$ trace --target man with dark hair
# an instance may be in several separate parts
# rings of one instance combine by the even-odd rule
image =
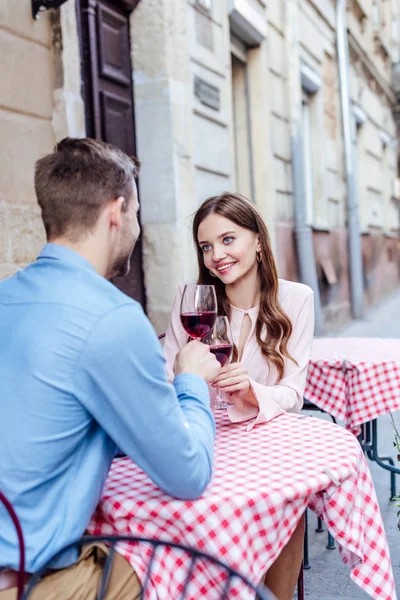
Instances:
[[[0,421],[0,487],[13,505],[21,521],[26,541],[26,579],[84,532],[98,502],[117,446],[140,466],[166,493],[186,500],[200,496],[210,480],[215,432],[206,382],[215,378],[220,365],[204,343],[191,342],[177,355],[174,384],[168,382],[162,348],[140,305],[115,288],[107,279],[128,274],[131,255],[140,232],[137,215],[139,209],[135,179],[139,164],[115,147],[94,139],[64,139],[53,152],[36,163],[35,186],[48,241],[35,263],[0,283],[0,370],[2,415]],[[101,571],[100,560],[106,549],[90,545],[78,557],[75,552],[65,552],[50,563],[51,571],[42,579],[32,599],[94,600]],[[15,599],[18,549],[14,528],[4,509],[0,509],[0,600]],[[122,556],[118,556],[109,587],[107,599],[131,600],[141,588],[135,573]]]

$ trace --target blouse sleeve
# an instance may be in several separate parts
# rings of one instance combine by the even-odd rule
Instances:
[[[286,357],[283,378],[275,386],[267,386],[250,379],[251,386],[258,403],[258,407],[246,402],[238,403],[227,410],[231,421],[236,422],[247,420],[256,417],[251,426],[269,421],[283,412],[290,412],[299,413],[303,404],[303,394],[305,388],[308,364],[310,359],[314,332],[314,296],[312,291],[309,292],[295,318],[292,317],[293,329],[288,344],[288,353],[296,360],[297,364]]]
[[[172,382],[174,378],[174,373],[173,368],[176,355],[180,350],[188,341],[188,337],[181,324],[180,317],[180,308],[183,288],[181,285],[176,294],[165,337],[164,344],[164,354],[166,359],[168,379]]]

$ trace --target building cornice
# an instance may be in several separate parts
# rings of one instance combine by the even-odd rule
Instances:
[[[380,74],[377,68],[360,45],[350,30],[348,34],[349,49],[357,56],[368,75],[373,78],[392,106],[396,104],[396,97],[392,88]]]

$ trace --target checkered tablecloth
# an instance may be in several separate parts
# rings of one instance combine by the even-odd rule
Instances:
[[[182,501],[171,498],[156,487],[144,473],[127,458],[116,459],[113,463],[100,503],[88,529],[91,534],[128,534],[173,541],[197,548],[222,560],[255,582],[259,582],[291,536],[307,504],[322,518],[337,541],[344,562],[350,566],[352,579],[373,598],[381,600],[395,600],[396,596],[388,547],[374,488],[364,456],[356,439],[343,428],[316,418],[285,414],[248,432],[245,424],[230,424],[224,410],[216,413],[217,433],[213,479],[205,494],[197,501]],[[164,551],[157,552],[149,599],[172,600],[178,598],[188,569],[188,560],[176,551]],[[203,564],[198,569],[191,588],[190,600],[217,598],[220,581],[215,572]],[[144,545],[122,544],[119,550],[129,561],[140,577],[144,577],[151,550]],[[237,584],[228,596],[244,600],[251,597]]]
[[[306,388],[304,395],[307,400],[344,422],[347,429],[358,436],[360,425],[391,411],[400,410],[400,339],[350,338],[321,338],[314,340],[311,360],[309,365]]]

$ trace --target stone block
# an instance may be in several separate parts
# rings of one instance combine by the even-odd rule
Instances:
[[[228,128],[215,122],[194,113],[193,119],[194,131],[194,164],[206,170],[215,171],[229,177],[231,169],[230,151],[228,151],[230,144],[230,137]]]
[[[42,45],[21,38],[7,31],[0,29],[0,92],[1,104],[9,109],[19,111],[46,118],[51,118],[53,107],[53,67],[50,49]]]
[[[276,191],[282,193],[292,193],[292,177],[291,164],[279,158],[275,157],[274,160],[274,183]]]
[[[148,78],[161,77],[167,73],[168,63],[168,55],[166,51],[165,15],[165,11],[164,1],[156,0],[148,0],[145,2],[140,2],[135,10],[132,14],[130,26],[133,63],[135,74],[141,73]]]
[[[325,187],[328,199],[337,202],[342,202],[344,197],[343,180],[341,176],[336,170],[326,169],[324,177],[325,179]]]
[[[196,169],[195,175],[196,195],[199,206],[207,197],[219,194],[225,191],[232,191],[232,190],[240,192],[240,189],[233,185],[232,179],[228,176],[220,175],[210,172],[198,169]]]
[[[381,130],[377,127],[371,121],[367,121],[362,128],[362,136],[364,149],[378,159],[380,159],[382,155],[382,143],[380,134]]]
[[[0,196],[13,203],[36,202],[34,190],[34,163],[40,157],[52,151],[55,142],[51,123],[52,122],[32,117],[0,110],[0,129],[2,137],[2,153],[0,165]]]
[[[276,29],[282,33],[283,33],[284,23],[284,4],[280,2],[268,2],[267,15],[269,25],[270,24]]]
[[[325,48],[325,39],[323,34],[319,25],[317,26],[315,20],[310,18],[309,13],[302,8],[299,12],[299,42],[301,47],[304,48],[309,56],[314,58],[315,61],[322,62]],[[310,64],[311,67],[315,69],[315,65]],[[306,61],[310,63],[310,60]]]
[[[50,47],[51,36],[50,13],[43,13],[36,21],[32,17],[32,8],[31,0],[5,0],[0,2],[0,26],[16,33],[21,36],[34,40]]]
[[[276,75],[286,76],[286,71],[285,48],[284,39],[280,33],[275,29],[273,27],[269,27],[268,36],[268,45],[270,52],[269,59],[270,57],[270,68]]]
[[[382,125],[383,115],[382,107],[381,105],[380,96],[372,90],[367,86],[363,87],[362,104],[362,108],[373,122],[380,126]]]
[[[294,216],[294,204],[293,195],[288,193],[276,192],[276,210],[277,222],[281,221],[286,222],[292,221]]]
[[[275,156],[287,161],[290,161],[291,157],[290,136],[290,128],[289,123],[279,118],[274,115],[271,115],[272,149]]]
[[[11,262],[15,264],[25,264],[35,260],[45,242],[45,233],[39,210],[38,208],[29,206],[10,206],[8,210],[9,216],[9,231],[11,250]]]
[[[382,192],[383,187],[382,174],[382,169],[381,160],[367,152],[365,152],[359,159],[359,170],[361,167],[362,171],[361,178],[366,188],[370,188],[378,192]]]
[[[274,72],[270,71],[268,75],[268,80],[271,91],[269,98],[271,105],[271,111],[276,115],[284,119],[289,117],[288,113],[289,109],[287,94],[287,85],[286,81],[283,76],[277,76]]]
[[[150,80],[142,73],[135,78],[135,107],[137,152],[142,164],[140,177],[141,215],[143,224],[159,222],[167,223],[176,221],[174,166],[174,142],[171,118],[169,80],[164,78]],[[162,203],[157,199],[162,198]]]
[[[193,109],[198,113],[223,124],[228,125],[230,121],[231,103],[231,85],[229,80],[220,76],[200,65],[196,63],[191,63],[192,77],[190,91],[191,101]],[[207,105],[207,88],[200,88],[202,84],[206,86],[212,86],[212,98],[214,101],[219,99],[219,109]],[[198,92],[195,93],[196,82],[199,87]]]
[[[182,240],[176,226],[172,224],[163,224],[157,223],[143,226],[143,261],[148,313],[151,320],[158,332],[165,331],[168,319],[176,292],[179,286],[184,281],[182,258],[189,250],[186,240]]]
[[[225,29],[198,11],[193,5],[188,6],[188,31],[189,51],[190,55],[195,61],[224,76],[226,72],[230,51],[228,44],[229,38],[226,34]]]

